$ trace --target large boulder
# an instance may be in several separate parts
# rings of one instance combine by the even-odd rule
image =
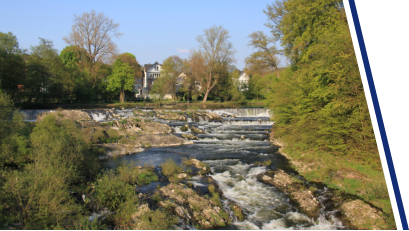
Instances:
[[[175,210],[178,208],[179,211],[175,211],[180,216],[187,217],[200,225],[201,228],[206,229],[213,229],[219,227],[223,227],[227,225],[229,221],[229,217],[226,211],[221,208],[213,201],[200,196],[194,191],[190,188],[186,188],[183,184],[175,184],[171,183],[165,187],[162,187],[160,190],[165,196],[174,201],[174,206],[173,204]]]
[[[178,113],[172,112],[158,112],[157,115],[157,117],[165,120],[174,120],[183,121],[187,121],[187,120],[186,116]]]
[[[184,139],[185,138],[189,140],[198,140],[198,137],[191,134],[183,134],[181,135]]]
[[[297,178],[284,172],[283,170],[277,170],[273,171],[269,171],[265,173],[258,176],[259,181],[267,184],[272,185],[284,192],[290,194],[290,198],[308,217],[315,218],[319,215],[320,203],[314,195],[312,191],[305,189],[303,182]]]
[[[189,125],[184,125],[182,126],[181,126],[180,130],[184,132],[185,132],[189,130]]]
[[[201,129],[197,127],[193,126],[190,126],[192,132],[195,133],[204,134],[205,132]]]
[[[387,228],[385,221],[381,218],[382,213],[376,209],[367,204],[361,200],[354,200],[343,204],[341,207],[345,216],[350,223],[351,228],[356,229],[373,229],[378,230]]]
[[[44,112],[38,116],[36,122],[40,122],[48,115],[52,114],[56,116],[57,120],[61,120],[66,119],[72,120],[80,122],[81,121],[91,121],[91,119],[88,114],[82,111],[78,110],[58,110],[56,111]]]

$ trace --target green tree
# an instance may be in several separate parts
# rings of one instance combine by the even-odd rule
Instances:
[[[132,67],[128,65],[128,64],[121,61],[121,59],[117,59],[114,64],[112,69],[112,73],[113,74],[108,77],[108,90],[113,91],[119,91],[120,97],[120,102],[123,103],[125,99],[125,95],[124,91],[127,90],[133,90],[133,86],[134,82],[135,72]]]
[[[196,38],[199,43],[199,52],[196,51],[196,55],[201,55],[204,62],[205,71],[205,75],[202,83],[202,87],[205,93],[204,97],[203,102],[206,102],[208,96],[210,91],[214,88],[217,83],[221,73],[215,70],[224,70],[225,68],[220,67],[222,65],[228,68],[231,64],[235,62],[234,53],[236,52],[233,48],[232,44],[229,40],[230,36],[228,31],[221,26],[214,26],[204,30],[204,34],[200,35]]]
[[[150,93],[153,94],[158,94],[159,96],[159,100],[162,100],[164,96],[170,92],[171,90],[170,88],[169,90],[170,83],[169,85],[170,80],[169,80],[167,75],[163,76],[164,75],[160,75],[153,83]]]
[[[285,49],[285,53],[291,61],[292,65],[285,75],[282,80],[273,77],[272,91],[268,101],[274,111],[277,131],[277,135],[288,136],[296,143],[322,150],[330,151],[335,155],[346,155],[350,158],[364,162],[371,161],[379,161],[374,135],[356,59],[343,6],[341,1],[323,0],[308,2],[300,0],[287,0],[276,2],[268,6],[265,12],[269,18],[269,25],[275,37],[280,39]]]
[[[118,38],[122,35],[118,30],[120,25],[102,13],[97,13],[93,10],[88,13],[84,13],[80,16],[75,16],[74,21],[74,25],[72,26],[72,30],[68,36],[63,38],[65,42],[73,47],[78,59],[80,60],[79,65],[81,65],[81,70],[87,69],[90,78],[84,80],[89,89],[100,82],[102,77],[99,73],[99,70],[104,63],[110,63],[117,54],[118,52],[117,47],[112,38]],[[80,59],[84,53],[87,59]]]
[[[248,46],[252,47],[258,50],[245,59],[247,69],[252,69],[252,71],[262,72],[266,72],[275,71],[278,77],[280,77],[278,69],[279,59],[280,50],[276,47],[274,43],[275,43],[274,39],[267,37],[262,31],[258,31],[248,35],[251,40],[248,45]]]
[[[20,49],[18,41],[16,36],[11,33],[12,32],[4,33],[0,32],[0,48],[6,52],[8,54],[20,54],[25,51],[23,51]]]
[[[74,78],[69,71],[59,56],[57,50],[54,49],[52,41],[40,38],[40,44],[36,46],[31,46],[31,52],[27,60],[27,76],[26,85],[24,89],[30,103],[32,99],[36,102],[41,102],[45,103],[52,102],[62,102],[62,100],[72,97],[74,89]]]
[[[180,83],[184,81],[183,77],[180,75],[185,72],[187,68],[187,61],[182,59],[178,56],[171,56],[164,60],[162,65],[161,66],[161,76],[168,81],[167,82],[168,87],[166,88],[170,90],[172,97],[173,101],[176,95],[178,82],[179,83]]]
[[[22,56],[22,52],[20,48],[16,37],[11,32],[5,33],[0,32],[0,88],[3,89],[3,92],[9,95],[13,100],[17,97],[17,93],[22,92],[24,88],[26,74],[25,69],[25,63]]]

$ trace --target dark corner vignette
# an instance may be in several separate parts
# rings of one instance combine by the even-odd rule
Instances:
[[[409,227],[404,206],[400,189],[389,143],[384,123],[376,89],[368,56],[362,31],[361,24],[355,2],[355,0],[344,1],[348,20],[351,30],[351,34],[355,47],[355,49],[365,91],[367,97],[368,105],[370,109],[372,120],[384,169],[386,180],[391,198],[395,215],[396,222],[399,228],[407,230]]]

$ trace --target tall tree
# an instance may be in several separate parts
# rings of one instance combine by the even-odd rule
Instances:
[[[0,32],[0,48],[6,52],[8,54],[18,54],[22,52],[22,50],[20,49],[18,41],[16,36],[11,33],[12,32],[4,33]]]
[[[161,76],[165,77],[167,80],[168,87],[170,90],[172,95],[172,99],[173,101],[176,95],[177,87],[178,82],[181,82],[180,75],[186,71],[187,67],[187,61],[182,59],[178,56],[171,56],[164,60],[162,65],[161,66]]]
[[[278,65],[280,60],[278,56],[280,53],[279,49],[275,46],[274,42],[275,42],[273,38],[269,38],[261,31],[250,33],[249,38],[251,39],[248,45],[254,49],[258,50],[247,57],[245,61],[248,69],[259,69],[260,72],[265,72],[265,71],[269,72],[269,70],[275,71],[278,78],[279,76]]]
[[[169,89],[169,83],[168,76],[161,75],[156,79],[155,80],[150,91],[151,94],[155,94],[159,95],[159,100],[163,100],[162,99],[164,95],[169,93],[171,89]],[[156,98],[155,96],[154,98]]]
[[[68,44],[72,46],[76,52],[77,58],[80,57],[82,49],[85,49],[88,62],[84,60],[79,59],[81,65],[89,71],[91,78],[87,79],[84,74],[84,79],[89,87],[98,82],[98,72],[103,63],[109,62],[117,54],[118,50],[116,45],[113,40],[114,38],[118,38],[123,34],[119,32],[119,24],[114,22],[113,20],[101,13],[97,13],[93,10],[88,13],[84,13],[80,16],[75,16],[74,20],[74,24],[68,37],[64,37],[63,40]]]
[[[199,51],[193,50],[190,53],[188,62],[189,70],[189,74],[187,79],[188,89],[193,99],[197,99],[198,96],[203,93],[203,89],[202,85],[204,84],[204,80],[206,73],[206,68],[203,56],[200,50]]]
[[[272,93],[268,100],[274,111],[277,131],[277,135],[292,134],[293,142],[301,143],[311,148],[331,151],[336,155],[344,155],[353,154],[348,157],[365,161],[379,159],[368,109],[351,38],[345,12],[341,0],[320,0],[307,2],[302,0],[283,0],[268,6],[265,12],[270,20],[269,24],[274,36],[280,39],[285,48],[285,53],[292,62],[291,71],[285,74],[281,79],[275,78],[272,87]]]
[[[143,76],[143,71],[141,66],[136,59],[135,55],[134,55],[130,53],[123,53],[117,57],[117,59],[121,59],[122,62],[126,63],[130,66],[131,66],[135,73],[135,80],[140,80]]]
[[[228,67],[235,62],[234,53],[236,52],[233,48],[232,44],[229,40],[230,36],[228,31],[221,26],[214,26],[204,30],[204,34],[200,35],[196,38],[199,43],[200,54],[203,56],[204,64],[206,68],[206,72],[202,86],[204,89],[205,94],[203,102],[206,102],[209,93],[214,87],[217,84],[220,73],[216,71],[216,66],[224,66]],[[223,70],[226,68],[218,68],[218,70]]]
[[[120,102],[123,103],[125,99],[125,95],[124,91],[127,90],[133,90],[134,78],[135,74],[133,68],[126,63],[122,62],[121,59],[117,59],[114,64],[112,69],[112,73],[113,74],[108,77],[108,90],[113,91],[119,91],[120,95]]]
[[[22,52],[20,48],[16,37],[11,32],[5,33],[0,32],[0,88],[6,93],[13,99],[15,99],[17,93],[23,89],[18,87],[24,85],[25,78],[26,74],[24,70],[25,68],[25,63],[21,55]]]

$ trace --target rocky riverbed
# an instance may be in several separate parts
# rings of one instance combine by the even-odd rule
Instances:
[[[158,209],[169,211],[177,216],[180,222],[173,228],[191,229],[195,228],[210,229],[225,227],[233,229],[310,229],[383,228],[381,211],[373,206],[356,198],[328,189],[325,185],[310,183],[289,167],[290,163],[298,167],[300,174],[309,167],[300,162],[295,162],[282,152],[283,142],[275,137],[268,110],[263,108],[247,108],[243,109],[195,110],[138,110],[134,109],[74,110],[52,111],[39,116],[38,122],[48,113],[55,113],[58,119],[68,118],[76,121],[81,125],[83,133],[87,135],[87,141],[100,151],[100,159],[106,159],[107,167],[114,168],[121,162],[135,161],[142,165],[146,164],[151,165],[159,171],[167,159],[173,159],[177,165],[185,166],[177,176],[160,177],[159,181],[142,188],[137,188],[142,202],[134,215],[135,225],[144,221],[144,213],[152,214]],[[365,208],[365,213],[358,212],[358,208]],[[136,225],[134,229],[143,228]]]
[[[387,229],[387,225],[382,210],[369,202],[361,199],[357,196],[348,194],[340,190],[326,188],[323,183],[313,184],[306,182],[300,175],[280,170],[268,171],[259,175],[259,180],[267,184],[272,185],[289,194],[290,200],[294,203],[311,218],[317,219],[321,211],[329,208],[334,211],[337,217],[348,227],[355,229]],[[292,159],[289,155],[284,153],[283,150],[285,143],[275,136],[274,128],[269,131],[269,141],[273,144],[279,147],[279,153],[287,158],[290,162],[301,175],[310,172],[312,169],[317,168],[317,164]],[[321,188],[325,188],[325,192],[315,187],[317,184]],[[338,173],[332,175],[345,176],[348,174]]]

